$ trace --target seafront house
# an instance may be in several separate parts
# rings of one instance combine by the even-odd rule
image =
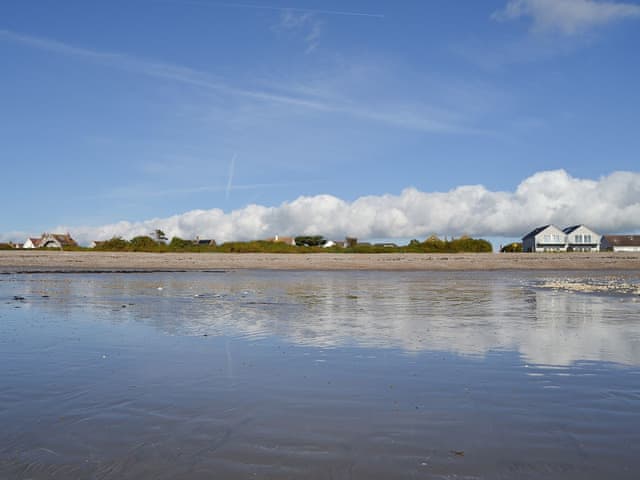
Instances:
[[[604,235],[601,240],[600,247],[601,251],[626,252],[640,252],[640,235]]]
[[[544,225],[533,230],[523,237],[522,248],[522,252],[564,252],[568,251],[585,252],[596,252],[601,249],[600,244],[602,236],[583,225],[576,225],[564,228],[562,231],[554,225]]]
[[[61,234],[43,233],[40,238],[28,238],[22,247],[26,249],[41,248],[55,248],[62,249],[66,247],[75,247],[79,244],[71,237],[69,233]]]
[[[29,237],[24,243],[22,247],[24,249],[32,249],[39,248],[40,238]]]
[[[576,225],[563,229],[563,231],[566,235],[567,251],[586,252],[595,252],[600,250],[600,242],[601,236],[583,225]]]
[[[522,238],[523,248],[523,252],[554,252],[567,251],[566,234],[560,229],[553,225],[545,225],[536,228],[527,234]]]

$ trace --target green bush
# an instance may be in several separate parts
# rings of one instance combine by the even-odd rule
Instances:
[[[129,246],[129,242],[121,237],[112,237],[111,239],[103,242],[98,243],[95,248],[96,250],[115,251],[120,251],[127,250]]]
[[[134,251],[144,251],[151,252],[160,250],[161,245],[152,238],[148,236],[139,236],[132,238],[129,244],[130,249]]]
[[[522,243],[518,242],[514,242],[503,246],[500,251],[503,253],[515,253],[522,252],[523,248]]]

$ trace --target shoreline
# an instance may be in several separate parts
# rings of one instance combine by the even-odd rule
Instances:
[[[307,254],[217,253],[157,253],[135,252],[77,252],[39,251],[0,251],[0,274],[23,273],[132,273],[177,272],[219,272],[229,270],[307,270],[346,271],[350,270],[373,271],[482,271],[505,270],[636,270],[640,271],[640,253],[612,252],[582,253],[458,253],[348,254],[317,253]]]

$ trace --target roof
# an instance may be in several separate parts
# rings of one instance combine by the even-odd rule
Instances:
[[[582,226],[583,225],[576,225],[568,227],[567,227],[562,230],[565,234],[569,234],[571,233]]]
[[[527,234],[523,237],[523,240],[530,237],[535,236],[547,228],[551,226],[550,224],[546,224],[548,225],[541,226],[536,228]]]
[[[604,237],[607,241],[609,243],[613,246],[640,246],[640,235],[605,235]]]
[[[77,246],[77,243],[69,234],[44,233],[38,241],[37,246],[45,246],[53,240],[57,241],[61,247],[70,246]]]
[[[63,246],[77,246],[77,244],[75,240],[68,233],[66,234],[50,234],[50,236],[54,238]],[[43,238],[45,237],[43,234]]]

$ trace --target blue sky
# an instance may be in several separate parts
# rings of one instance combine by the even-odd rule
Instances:
[[[456,204],[442,207],[448,218],[440,221],[388,210],[383,195],[401,198],[408,187],[425,194],[448,193],[467,185],[483,186],[494,210],[502,192],[512,204],[521,184],[533,178],[618,191],[605,182],[621,181],[627,194],[608,197],[622,218],[640,205],[638,166],[640,111],[640,2],[580,0],[410,1],[288,1],[130,0],[50,2],[25,0],[0,2],[0,155],[4,172],[0,177],[5,206],[0,221],[2,238],[64,227],[81,231],[85,236],[128,235],[148,227],[148,219],[174,233],[237,236],[324,231],[340,236],[357,215],[353,203],[378,205],[371,226],[352,229],[368,237],[466,233],[510,237],[526,223],[505,227],[506,219],[465,226],[454,220],[462,216]],[[576,194],[560,199],[550,193],[539,202],[546,206],[528,222],[581,222],[584,203]],[[601,221],[597,226],[618,231],[638,230],[640,220]],[[194,226],[181,217],[196,209],[216,217]],[[325,225],[346,206],[353,211],[340,229]],[[282,206],[300,205],[300,196],[309,199],[300,215],[273,213]],[[279,220],[252,217],[251,204]],[[470,193],[467,204],[483,203]]]

